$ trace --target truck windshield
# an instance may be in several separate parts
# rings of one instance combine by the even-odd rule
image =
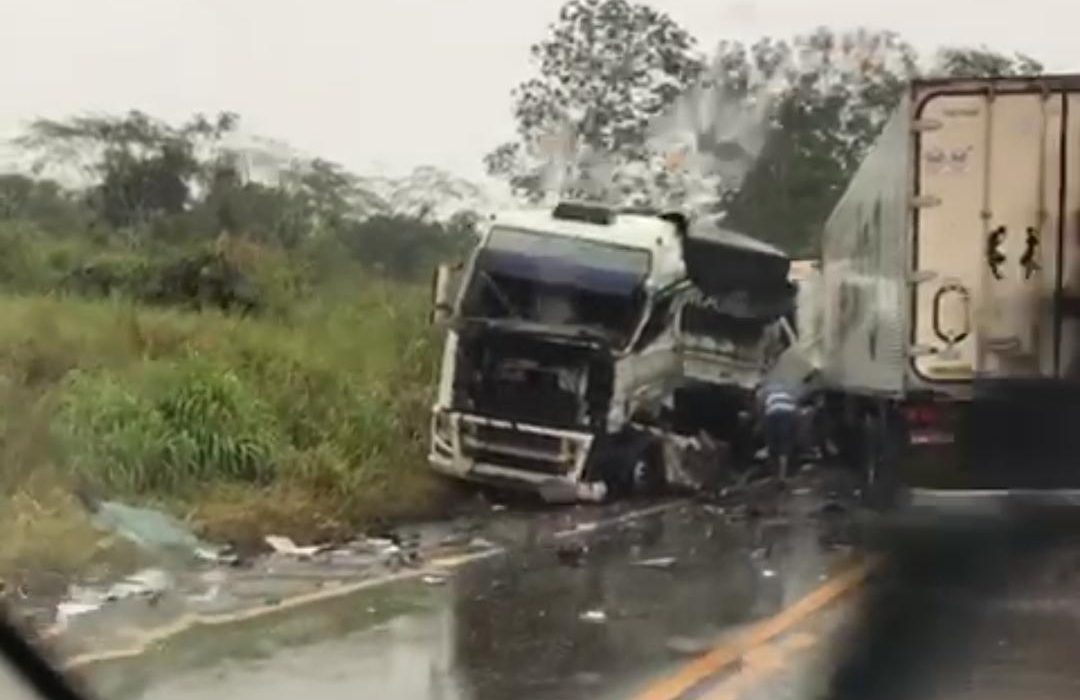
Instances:
[[[600,337],[620,347],[629,341],[644,308],[643,284],[650,266],[650,251],[582,239],[507,228],[496,228],[480,251],[463,300],[462,313],[464,317],[503,320],[517,320]]]

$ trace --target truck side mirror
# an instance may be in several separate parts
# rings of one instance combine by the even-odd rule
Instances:
[[[454,305],[461,281],[463,266],[461,262],[452,264],[439,264],[434,272],[432,283],[432,308],[430,314],[430,324],[435,325],[445,325],[453,315]]]

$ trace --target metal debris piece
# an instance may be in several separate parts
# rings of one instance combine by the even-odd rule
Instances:
[[[65,629],[73,618],[96,610],[100,608],[100,604],[77,602],[72,602],[68,601],[59,603],[56,608],[56,622],[60,630]]]
[[[665,643],[665,647],[669,650],[682,655],[695,656],[707,651],[712,646],[709,640],[680,636],[669,638]]]
[[[427,575],[424,575],[421,579],[423,583],[430,585],[442,585],[446,583],[448,579],[448,576],[437,574],[431,574]]]
[[[607,621],[607,614],[602,610],[597,609],[593,610],[588,610],[581,613],[579,619],[585,622],[596,623],[603,623]]]
[[[666,557],[658,557],[636,561],[634,563],[635,566],[659,569],[668,569],[674,566],[677,561],[675,557],[668,556]]]
[[[273,549],[275,553],[302,558],[308,558],[326,549],[325,545],[298,546],[289,538],[285,536],[267,535],[264,539],[267,544]]]
[[[762,570],[762,576],[765,578],[772,578],[776,576],[777,572],[772,569],[767,568]]]

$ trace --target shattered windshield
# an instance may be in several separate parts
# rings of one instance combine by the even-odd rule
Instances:
[[[582,239],[508,228],[495,228],[477,256],[475,266],[463,300],[462,315],[467,318],[521,321],[553,329],[600,337],[621,346],[628,342],[640,319],[645,299],[643,284],[649,270],[650,253],[645,250]]]

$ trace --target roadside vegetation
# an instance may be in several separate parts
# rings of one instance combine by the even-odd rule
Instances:
[[[318,161],[286,163],[273,185],[243,179],[235,167],[238,156],[215,144],[196,143],[203,130],[170,126],[136,113],[121,116],[34,124],[25,145],[50,164],[71,162],[52,151],[73,146],[93,164],[84,187],[68,188],[42,176],[0,175],[0,486],[8,496],[0,500],[0,578],[46,581],[131,559],[127,547],[94,529],[77,494],[159,507],[178,515],[211,540],[251,545],[272,531],[303,541],[340,536],[381,521],[434,514],[444,501],[444,486],[426,470],[424,442],[438,343],[427,323],[429,273],[436,260],[461,255],[473,241],[469,216],[445,223],[382,212],[358,215],[356,200],[374,198],[338,167]],[[233,118],[225,114],[216,123],[232,127]],[[191,164],[175,152],[193,154]]]

